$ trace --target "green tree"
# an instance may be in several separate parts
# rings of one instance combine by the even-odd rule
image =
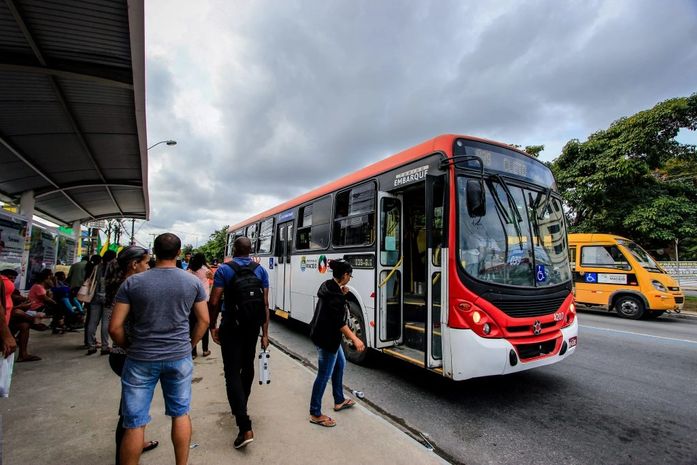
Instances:
[[[514,147],[518,149],[522,149],[524,151],[528,154],[536,158],[539,158],[540,153],[544,150],[544,145],[537,145],[525,146],[523,149],[521,145],[515,144],[510,144]]]
[[[567,143],[561,154],[551,165],[566,205],[571,230],[578,232],[605,232],[627,236],[651,248],[664,247],[675,239],[688,241],[697,234],[697,184],[694,180],[697,164],[697,151],[694,145],[682,144],[674,140],[681,128],[697,130],[697,93],[688,97],[671,99],[660,103],[650,109],[616,121],[607,129],[592,134],[586,141],[572,140]]]
[[[544,150],[544,145],[534,145],[530,146],[526,146],[524,149],[525,152],[532,156],[536,158],[539,158],[540,153]]]
[[[204,254],[209,262],[215,259],[222,260],[225,254],[225,247],[226,243],[228,226],[227,225],[215,231],[209,236],[209,240],[202,246],[197,249],[196,252],[200,252]]]

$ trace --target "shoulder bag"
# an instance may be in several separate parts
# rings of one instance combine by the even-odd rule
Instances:
[[[94,296],[97,282],[96,275],[98,267],[95,267],[89,278],[86,280],[80,288],[77,294],[77,299],[84,303],[90,303]]]

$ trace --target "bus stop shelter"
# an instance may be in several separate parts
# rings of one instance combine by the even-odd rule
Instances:
[[[58,224],[71,226],[77,236],[82,223],[101,219],[116,218],[147,219],[149,215],[145,105],[144,46],[144,5],[142,0],[103,0],[75,1],[5,0],[0,7],[0,200],[19,206],[17,214],[26,224],[21,265],[24,273],[28,258],[33,216],[37,215]]]

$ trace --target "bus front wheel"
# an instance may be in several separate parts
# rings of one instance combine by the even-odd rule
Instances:
[[[615,308],[620,317],[631,319],[639,319],[645,314],[645,307],[643,302],[637,297],[629,295],[625,295],[618,298],[615,303]]]
[[[367,341],[365,324],[362,313],[359,306],[354,301],[349,301],[349,313],[347,325],[364,344],[367,348],[362,352],[357,351],[353,343],[342,335],[342,346],[346,359],[352,362],[360,365],[366,363],[368,355]]]

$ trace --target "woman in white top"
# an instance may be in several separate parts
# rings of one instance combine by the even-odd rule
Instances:
[[[207,293],[207,301],[210,294],[210,285],[209,281],[212,277],[212,273],[210,269],[207,265],[205,255],[202,253],[196,253],[191,259],[187,268],[187,272],[194,274],[201,282]],[[202,339],[202,347],[203,351],[202,356],[206,357],[210,355],[209,344],[209,333],[207,330]],[[195,328],[196,319],[195,314],[191,311],[190,318],[190,327],[191,329]],[[192,357],[197,358],[197,349],[195,346],[192,351]]]

